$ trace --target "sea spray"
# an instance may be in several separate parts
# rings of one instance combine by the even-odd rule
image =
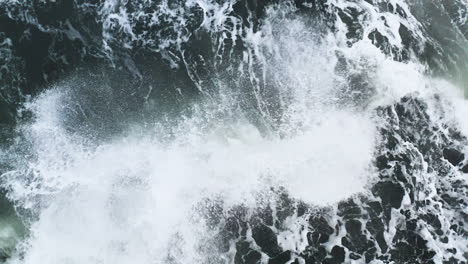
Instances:
[[[446,152],[465,158],[467,127],[464,117],[466,110],[458,78],[466,69],[462,22],[464,1],[454,1],[454,5],[399,1],[287,1],[282,3],[253,1],[108,1],[96,4],[89,1],[21,3],[17,1],[0,1],[2,25],[7,25],[1,46],[4,80],[2,102],[16,121],[9,123],[2,152],[2,185],[27,231],[8,260],[13,263],[347,263],[354,261],[358,263],[461,263],[466,260],[466,159],[452,159]],[[433,19],[425,15],[439,13],[441,26],[450,28],[446,35],[428,26]],[[34,57],[28,53],[29,45],[35,46]],[[25,32],[24,38],[10,32]]]

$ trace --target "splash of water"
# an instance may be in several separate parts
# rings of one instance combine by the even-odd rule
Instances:
[[[375,109],[391,105],[407,94],[417,94],[428,103],[431,116],[459,127],[466,134],[468,129],[462,115],[466,110],[466,104],[451,83],[428,76],[427,68],[414,54],[410,54],[399,31],[403,26],[420,45],[414,52],[430,41],[417,19],[411,15],[409,6],[398,1],[388,1],[399,12],[385,12],[367,2],[329,1],[329,6],[344,11],[335,13],[335,31],[326,29],[323,20],[291,15],[298,10],[291,4],[278,4],[266,9],[262,23],[245,25],[243,19],[230,15],[236,2],[189,1],[184,4],[163,2],[147,27],[160,27],[169,21],[177,34],[168,36],[156,35],[147,36],[151,31],[138,31],[137,24],[152,14],[142,11],[131,13],[116,1],[105,1],[99,10],[103,26],[104,54],[113,60],[121,48],[130,49],[144,40],[142,45],[161,54],[175,68],[185,65],[189,76],[203,96],[193,100],[174,116],[161,114],[160,108],[151,106],[148,91],[145,104],[151,113],[138,119],[112,104],[105,104],[104,111],[90,105],[104,102],[101,84],[83,89],[65,81],[48,89],[27,103],[23,112],[32,114],[32,119],[18,127],[20,136],[11,153],[14,169],[2,175],[3,186],[9,190],[8,197],[29,214],[26,219],[30,234],[21,244],[17,254],[10,261],[14,263],[152,263],[205,263],[207,257],[198,251],[212,231],[198,208],[208,201],[221,199],[226,209],[241,204],[252,208],[258,205],[258,197],[270,195],[272,189],[284,188],[293,198],[315,206],[326,206],[361,193],[369,193],[368,187],[377,177],[374,165],[374,153],[379,140],[378,127],[387,121],[375,114]],[[220,71],[213,77],[202,76],[190,62],[183,47],[191,38],[192,20],[200,9],[204,17],[198,28],[211,33],[216,55],[228,49],[229,55],[214,57],[214,68]],[[290,219],[290,230],[279,233],[280,243],[284,249],[306,248],[298,245],[303,225]],[[346,16],[361,11],[359,35],[368,36],[377,30],[387,42],[379,47],[372,38],[347,37],[352,29],[346,23]],[[435,93],[455,108],[456,116],[438,116]],[[93,135],[94,123],[117,122],[105,127],[111,136],[104,141]],[[237,66],[235,43],[241,39],[244,46]],[[143,75],[128,59],[125,66],[138,77]],[[132,98],[135,87],[127,87],[121,95]],[[396,232],[390,228],[385,235],[389,245]],[[222,68],[223,63],[232,63],[236,68]],[[115,127],[121,128],[122,134],[109,130]],[[122,118],[106,119],[121,113]],[[389,225],[396,227],[395,217]],[[182,56],[174,55],[174,47]],[[241,77],[232,80],[232,73]],[[82,39],[78,32],[73,38]],[[404,206],[410,199],[405,196]]]

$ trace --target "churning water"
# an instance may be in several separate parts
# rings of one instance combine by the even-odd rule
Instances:
[[[468,256],[467,204],[468,104],[463,98],[468,75],[468,3],[464,0],[448,1],[358,0],[298,1],[188,0],[24,1],[0,0],[0,36],[2,144],[0,151],[1,184],[4,196],[0,216],[0,249],[5,262],[12,263],[311,263],[466,263]]]

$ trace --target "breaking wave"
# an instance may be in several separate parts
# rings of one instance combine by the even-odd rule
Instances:
[[[2,146],[0,150],[0,167],[4,214],[0,214],[0,254],[7,263],[315,263],[465,263],[468,257],[467,226],[467,165],[468,105],[464,98],[468,74],[467,2],[385,0],[363,1],[222,1],[200,0],[176,1],[23,1],[0,0],[0,74]]]

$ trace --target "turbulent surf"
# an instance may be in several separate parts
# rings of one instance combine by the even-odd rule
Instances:
[[[77,0],[0,0],[0,260],[6,263],[116,263],[233,264],[396,263],[467,263],[468,259],[468,83],[468,2],[464,0],[443,1],[401,0]]]

